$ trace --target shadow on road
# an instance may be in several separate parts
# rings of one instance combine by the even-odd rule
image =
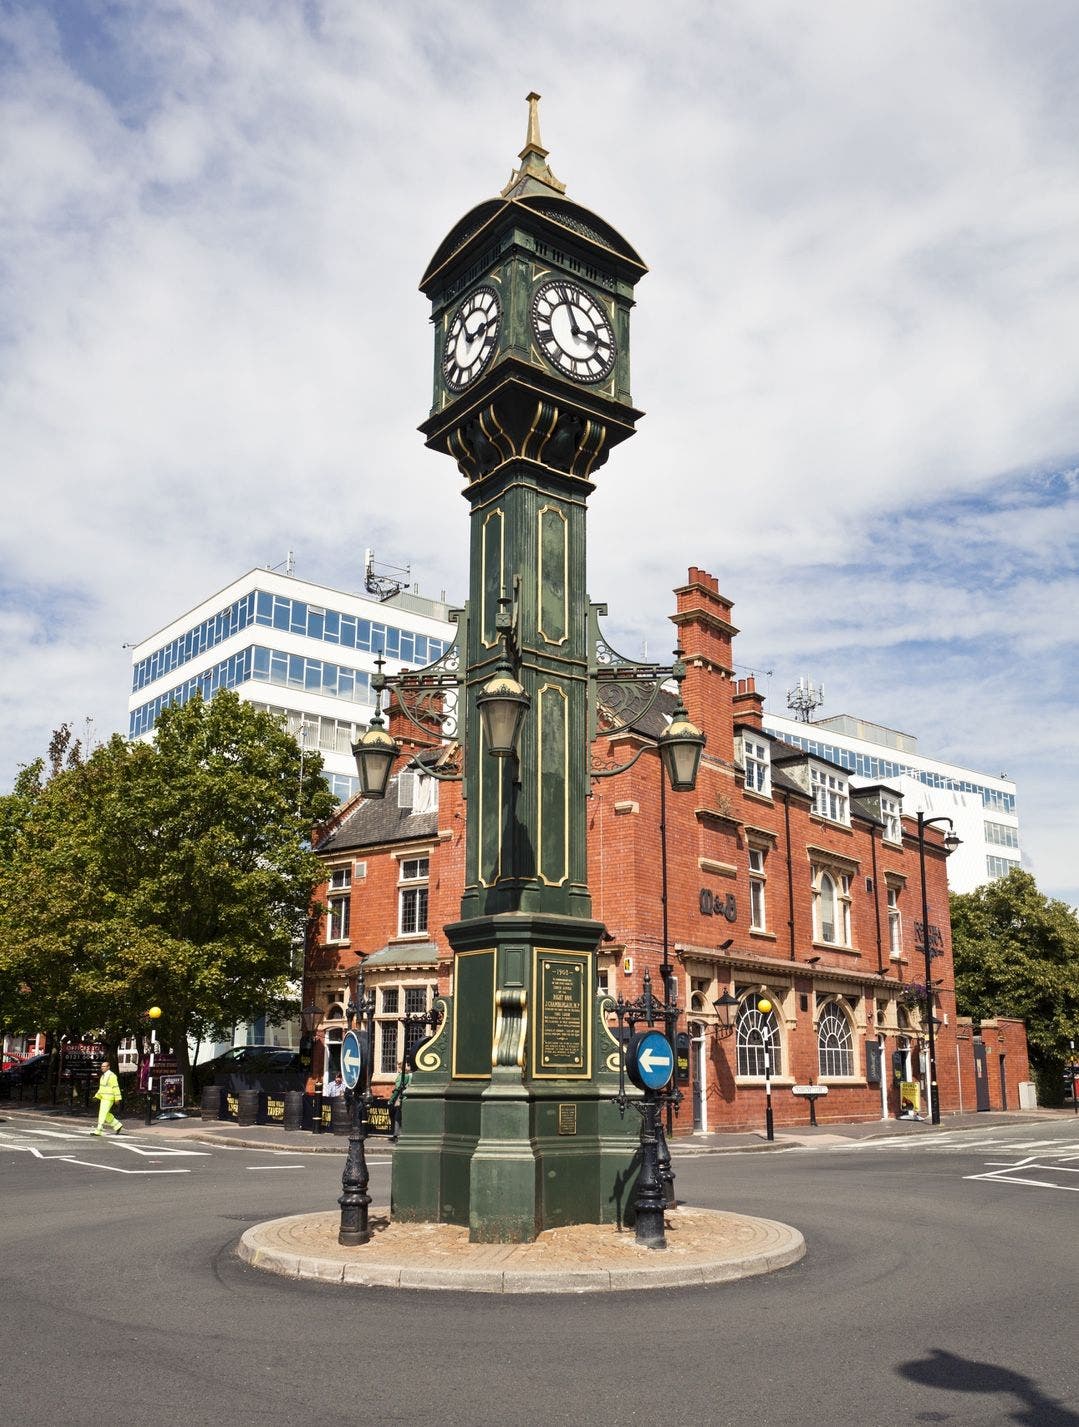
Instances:
[[[900,1364],[897,1371],[910,1381],[943,1390],[987,1394],[1013,1394],[1022,1406],[1011,1414],[1013,1421],[1033,1427],[1079,1427],[1079,1416],[1062,1403],[1045,1395],[1030,1377],[997,1364],[967,1359],[940,1349],[934,1349],[930,1356]],[[920,1420],[937,1420],[936,1414],[920,1414]]]

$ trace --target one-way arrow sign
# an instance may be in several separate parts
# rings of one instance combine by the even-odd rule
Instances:
[[[674,1054],[668,1039],[658,1031],[651,1030],[638,1033],[631,1037],[626,1047],[626,1070],[633,1083],[643,1090],[657,1090],[662,1088],[670,1081],[674,1068]]]
[[[363,1066],[363,1047],[359,1036],[354,1030],[350,1030],[343,1037],[341,1047],[341,1064],[343,1081],[348,1089],[354,1089],[360,1080]]]

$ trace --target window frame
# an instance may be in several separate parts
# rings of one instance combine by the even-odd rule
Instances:
[[[772,1009],[765,1015],[757,1009],[756,1002],[763,993],[756,991],[749,991],[742,994],[736,1020],[735,1039],[735,1073],[737,1079],[764,1082],[765,1078],[764,1057],[765,1049],[762,1025],[770,1025],[769,1044],[771,1057],[770,1079],[774,1080],[783,1075],[783,1044],[776,999],[771,995]],[[749,1036],[756,1036],[755,1040],[750,1041]],[[751,1064],[760,1068],[750,1068]]]
[[[812,792],[814,813],[823,819],[844,826],[850,826],[850,789],[849,778],[844,770],[810,761],[810,781]]]
[[[325,932],[325,943],[337,945],[348,943],[350,939],[352,884],[352,863],[330,868],[327,883],[327,898]]]
[[[818,1007],[816,1029],[818,1075],[820,1080],[851,1080],[857,1078],[857,1070],[854,1025],[847,1009],[839,998],[831,996]],[[826,1024],[835,1023],[841,1027],[843,1036],[839,1044],[824,1044],[822,1038],[825,1034]],[[833,1061],[826,1061],[826,1057],[843,1056],[848,1069],[835,1069]]]
[[[397,937],[428,937],[429,924],[430,853],[400,858],[399,864],[398,887],[398,908]]]
[[[766,865],[768,849],[759,845],[751,844],[748,849],[749,903],[749,925],[750,931],[764,932],[768,931],[767,910],[767,869]]]
[[[852,896],[853,878],[850,873],[829,864],[817,862],[812,864],[813,928],[814,942],[826,946],[853,950],[852,933]],[[824,883],[826,878],[832,889],[831,894],[833,913],[831,923],[826,923],[824,919]],[[825,936],[826,926],[831,926],[833,937]]]

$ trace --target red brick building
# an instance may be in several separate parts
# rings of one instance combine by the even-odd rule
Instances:
[[[627,734],[597,738],[592,762],[599,769],[638,760],[621,776],[592,779],[588,819],[588,869],[594,914],[608,929],[597,955],[600,985],[613,995],[638,996],[647,969],[658,991],[663,961],[671,966],[683,1015],[678,1024],[687,1071],[677,1133],[763,1125],[766,1051],[770,1056],[775,1124],[804,1125],[809,1110],[793,1086],[827,1086],[816,1107],[819,1122],[876,1119],[901,1114],[904,1098],[926,1114],[926,1003],[919,860],[915,823],[903,817],[899,793],[885,785],[853,788],[845,769],[778,741],[762,730],[762,695],[733,673],[731,606],[712,575],[692,567],[673,616],[687,666],[685,703],[708,739],[695,791],[675,794],[664,783],[653,744],[664,723],[658,710]],[[316,1072],[330,1073],[345,1021],[348,982],[360,957],[376,997],[375,1086],[392,1081],[406,1047],[404,1015],[429,1010],[437,992],[449,990],[453,959],[441,927],[458,917],[463,886],[465,806],[458,783],[440,781],[402,765],[419,750],[414,729],[399,715],[390,723],[406,752],[385,803],[355,801],[344,807],[316,841],[329,869],[309,947],[306,999],[325,1007]],[[946,864],[939,828],[926,833],[926,874],[941,1113],[976,1108],[978,1082],[989,1085],[993,1105],[1014,1108],[1028,1071],[1022,1023],[1000,1021],[975,1038],[968,1022],[956,1023]],[[715,1003],[725,992],[737,999],[728,1027]]]

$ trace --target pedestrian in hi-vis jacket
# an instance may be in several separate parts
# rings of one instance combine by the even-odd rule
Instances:
[[[117,1075],[111,1070],[109,1060],[104,1060],[101,1065],[101,1076],[95,1097],[99,1102],[98,1126],[92,1133],[102,1135],[106,1126],[118,1135],[122,1129],[122,1123],[112,1114],[112,1107],[121,1100],[121,1092]]]

